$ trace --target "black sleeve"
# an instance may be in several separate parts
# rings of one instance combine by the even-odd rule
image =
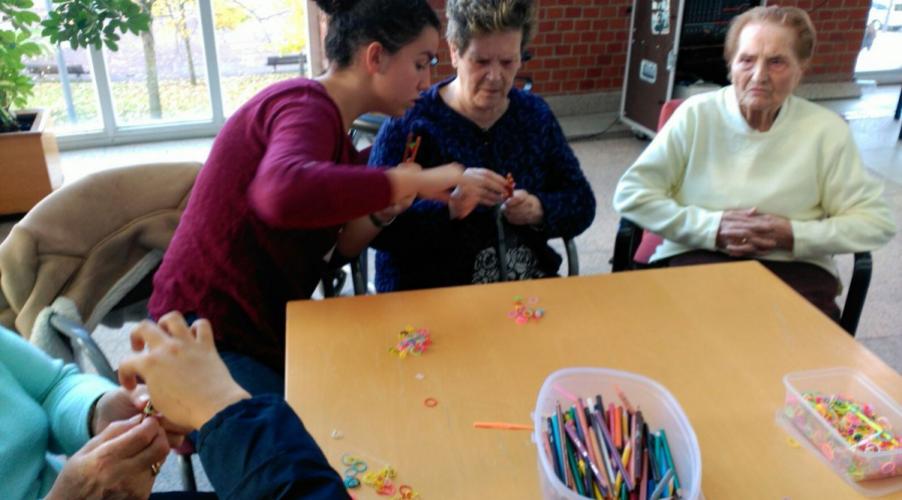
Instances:
[[[331,468],[319,447],[304,427],[300,419],[283,399],[273,395],[265,395],[235,403],[219,413],[200,429],[198,443],[199,454],[205,471],[219,496],[223,498],[320,499],[345,499],[349,497],[340,476]]]

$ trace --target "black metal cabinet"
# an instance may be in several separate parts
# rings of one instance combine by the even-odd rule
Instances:
[[[621,120],[637,132],[651,136],[655,134],[660,109],[665,102],[673,97],[676,85],[702,81],[719,85],[727,85],[727,68],[723,58],[723,47],[729,23],[734,17],[754,6],[761,4],[761,0],[634,0],[631,18],[631,28],[620,114]]]

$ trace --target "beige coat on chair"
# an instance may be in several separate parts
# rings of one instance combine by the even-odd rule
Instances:
[[[105,170],[81,179],[54,192],[33,208],[11,231],[0,247],[0,324],[15,330],[44,348],[57,339],[31,339],[38,314],[61,296],[71,300],[90,332],[112,307],[158,265],[170,241],[188,198],[201,164],[191,162],[144,165]]]

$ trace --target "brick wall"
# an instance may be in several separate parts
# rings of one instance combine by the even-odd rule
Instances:
[[[538,31],[529,47],[535,58],[525,64],[520,73],[533,76],[535,91],[547,95],[616,91],[621,89],[626,58],[628,40],[631,0],[539,0]],[[779,4],[799,6],[811,13],[818,35],[818,44],[808,80],[817,81],[851,81],[871,0],[783,0]],[[447,47],[443,42],[435,78],[441,78],[453,74]],[[430,4],[438,11],[444,23],[445,0],[430,0]]]
[[[861,45],[871,0],[784,0],[775,4],[799,7],[807,11],[814,22],[817,34],[817,44],[811,68],[808,73],[809,80],[824,81],[848,81],[853,78],[854,68]]]

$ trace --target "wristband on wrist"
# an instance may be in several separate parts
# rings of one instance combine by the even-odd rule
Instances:
[[[397,216],[391,217],[388,221],[384,221],[380,219],[374,214],[370,212],[369,217],[372,223],[378,228],[383,228],[393,223]]]
[[[87,417],[87,424],[88,434],[90,438],[96,437],[94,432],[93,423],[96,411],[96,408],[99,401],[105,393],[96,397],[92,403],[89,410]]]

